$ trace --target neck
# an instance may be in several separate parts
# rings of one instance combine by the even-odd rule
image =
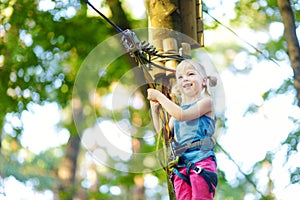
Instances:
[[[202,98],[201,94],[198,94],[198,95],[191,97],[186,96],[182,97],[182,105],[185,105],[193,103],[201,99]]]

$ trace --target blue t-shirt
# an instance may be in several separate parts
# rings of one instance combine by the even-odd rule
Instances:
[[[215,128],[215,120],[210,117],[204,115],[199,118],[192,120],[182,121],[174,120],[174,130],[175,138],[178,144],[181,145],[195,141],[205,138],[210,138],[214,134]],[[193,148],[192,150],[184,152],[184,154],[183,154],[187,159],[193,163],[199,162],[200,161],[211,156],[215,159],[215,156],[214,151],[211,147],[207,147],[203,146],[200,148]],[[183,110],[187,109],[197,103],[198,102],[194,102],[194,103],[187,105],[185,105],[181,106]],[[181,163],[179,163],[178,167],[180,167],[185,166]]]

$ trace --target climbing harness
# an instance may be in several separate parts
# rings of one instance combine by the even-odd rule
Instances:
[[[188,143],[184,145],[175,145],[173,148],[174,155],[170,155],[171,160],[170,160],[168,164],[168,168],[172,173],[170,174],[170,178],[173,182],[174,175],[176,175],[180,178],[190,186],[191,186],[190,177],[189,179],[190,170],[193,170],[197,174],[203,177],[207,184],[208,184],[210,193],[211,192],[215,192],[214,191],[217,185],[217,182],[218,178],[216,173],[208,171],[198,166],[191,162],[184,156],[184,152],[192,151],[192,150],[204,148],[213,149],[214,147],[214,141],[209,137],[199,140]],[[185,165],[186,169],[186,175],[179,172],[178,168],[177,166],[179,162],[183,163]]]
[[[169,155],[170,160],[168,164],[168,170],[173,173],[170,173],[170,180],[173,182],[174,175],[176,175],[180,178],[190,186],[191,186],[190,177],[189,179],[190,171],[190,170],[194,170],[198,175],[202,176],[208,185],[209,187],[209,192],[214,192],[218,182],[218,178],[217,173],[208,171],[198,166],[197,166],[186,158],[183,153],[197,149],[205,148],[208,149],[213,149],[214,147],[214,141],[209,137],[198,140],[182,145],[174,144],[173,150],[173,154]],[[183,163],[185,165],[186,169],[186,175],[182,173],[180,173],[177,166],[179,162]]]
[[[186,166],[186,175],[182,173],[179,172],[177,168],[174,168],[174,169],[173,173],[170,178],[172,179],[174,174],[175,174],[184,181],[190,186],[191,186],[190,177],[189,179],[190,170],[194,170],[195,173],[203,177],[209,187],[209,192],[214,192],[217,185],[218,179],[217,175],[215,172],[211,172],[206,170],[205,169],[195,165],[195,164],[191,162],[183,155],[179,157],[179,160],[183,162]]]

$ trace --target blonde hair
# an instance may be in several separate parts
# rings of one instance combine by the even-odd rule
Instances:
[[[210,95],[210,94],[209,90],[207,86],[212,87],[216,86],[217,84],[217,78],[214,76],[209,75],[209,77],[207,74],[204,66],[197,62],[191,59],[185,59],[178,64],[177,69],[178,69],[179,68],[193,67],[197,72],[205,78],[207,79],[207,82],[205,86],[205,94]],[[178,96],[180,96],[181,95],[177,85],[176,83],[172,89],[172,93],[173,93]],[[177,70],[176,69],[176,74],[177,72]]]

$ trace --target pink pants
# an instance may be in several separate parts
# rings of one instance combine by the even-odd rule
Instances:
[[[196,173],[191,168],[190,173],[190,178],[191,186],[190,186],[184,181],[179,177],[176,175],[174,175],[174,184],[177,200],[213,200],[215,193],[216,192],[209,192],[209,187],[204,178],[200,175]],[[203,168],[208,171],[217,172],[216,165],[216,164],[212,157],[209,157],[199,162],[195,163],[195,165]],[[183,168],[179,168],[178,171],[183,174],[186,175],[186,169],[184,166]]]

